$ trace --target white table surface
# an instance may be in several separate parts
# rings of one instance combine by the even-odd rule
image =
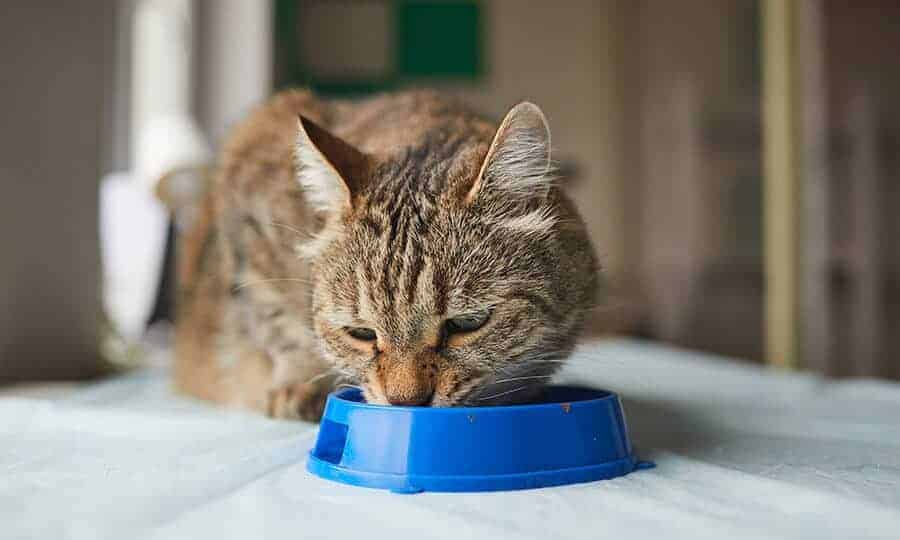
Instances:
[[[0,395],[0,538],[240,538],[330,539],[607,538],[762,538],[900,538],[900,384],[863,380],[829,382],[806,374],[784,374],[695,353],[625,341],[585,345],[559,379],[591,384],[621,393],[632,436],[642,458],[654,459],[658,467],[613,480],[541,490],[496,493],[400,495],[331,483],[306,474],[303,460],[315,437],[315,425],[274,421],[248,414],[220,410],[172,395],[165,369],[146,369],[64,394]]]

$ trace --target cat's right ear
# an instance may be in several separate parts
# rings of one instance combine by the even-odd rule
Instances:
[[[352,207],[354,197],[359,193],[367,173],[368,163],[367,156],[342,139],[332,134],[308,118],[300,115],[298,121],[298,132],[295,157],[297,166],[297,178],[303,189],[307,201],[316,211],[333,212],[341,212]]]
[[[521,102],[508,112],[497,131],[482,164],[480,172],[465,198],[466,203],[472,203],[484,192],[490,192],[521,200],[544,199],[549,191],[553,181],[550,156],[550,133],[545,116],[539,107],[529,102]]]

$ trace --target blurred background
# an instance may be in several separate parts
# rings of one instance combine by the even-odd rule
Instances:
[[[306,85],[327,96],[353,97],[410,86],[432,86],[462,97],[479,110],[497,117],[522,98],[537,102],[547,113],[565,186],[580,206],[602,258],[609,286],[606,302],[590,325],[591,334],[640,337],[744,360],[835,375],[900,378],[900,211],[900,100],[900,4],[891,0],[605,0],[521,1],[331,0],[94,0],[90,2],[6,2],[0,24],[3,121],[0,142],[0,382],[88,377],[141,357],[135,348],[155,329],[164,336],[171,309],[172,241],[180,222],[156,199],[156,182],[210,165],[229,126],[276,89]]]

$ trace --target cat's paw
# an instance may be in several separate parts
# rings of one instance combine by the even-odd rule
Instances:
[[[269,391],[267,397],[266,412],[271,418],[302,420],[313,422],[318,422],[323,414],[325,402],[332,385],[317,383],[294,382],[279,386]]]

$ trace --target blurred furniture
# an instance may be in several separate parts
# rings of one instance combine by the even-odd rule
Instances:
[[[615,233],[625,239],[620,272],[612,277],[633,293],[644,323],[636,325],[644,335],[684,346],[728,354],[788,368],[805,368],[830,375],[900,377],[896,284],[900,275],[900,251],[889,240],[898,232],[896,175],[899,110],[891,96],[900,91],[900,69],[894,56],[900,45],[900,5],[886,1],[851,3],[824,0],[762,1],[729,0],[715,3],[692,0],[675,4],[643,1],[620,4],[614,24],[625,44],[610,69],[626,82],[621,104],[626,121],[616,130],[625,158],[621,188],[625,219]]]
[[[888,241],[892,226],[891,198],[897,191],[890,188],[897,146],[892,133],[900,112],[890,96],[900,87],[900,74],[894,53],[900,45],[900,6],[892,2],[846,3],[822,0],[764,1],[764,90],[763,94],[766,192],[767,359],[774,364],[808,367],[827,374],[900,377],[900,367],[895,360],[898,338],[887,331],[893,323],[888,317],[897,299],[888,294],[891,277],[897,275],[896,247]]]

